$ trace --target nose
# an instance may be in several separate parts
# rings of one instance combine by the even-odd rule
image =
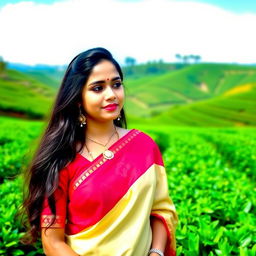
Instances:
[[[114,91],[111,87],[112,86],[107,86],[105,93],[106,91],[106,98],[107,100],[110,99],[112,100],[116,98],[116,95]]]

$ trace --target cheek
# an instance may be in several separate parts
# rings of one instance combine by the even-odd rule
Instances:
[[[87,93],[83,95],[83,103],[85,110],[91,110],[95,109],[96,106],[100,104],[101,100],[99,96],[93,93]]]
[[[124,89],[120,90],[118,93],[118,97],[120,100],[124,100],[125,96],[125,94]]]

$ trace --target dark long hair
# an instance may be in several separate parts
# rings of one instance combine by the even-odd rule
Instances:
[[[83,148],[85,141],[85,132],[84,128],[79,127],[79,104],[82,100],[82,93],[83,87],[92,71],[93,67],[103,60],[108,60],[115,66],[123,82],[123,74],[119,65],[112,56],[110,52],[103,48],[94,48],[81,53],[74,58],[68,66],[63,79],[54,104],[49,120],[48,124],[42,137],[37,150],[26,173],[25,180],[26,180],[28,189],[24,196],[23,209],[27,216],[27,220],[29,228],[23,242],[28,243],[34,243],[40,235],[40,216],[43,206],[44,199],[48,197],[48,202],[53,215],[56,217],[56,210],[54,197],[54,193],[58,185],[59,171],[64,168],[69,162],[73,161],[77,153],[76,144],[80,142],[81,147],[78,151]],[[120,121],[114,120],[115,125],[121,127],[127,127],[125,114],[122,108]]]

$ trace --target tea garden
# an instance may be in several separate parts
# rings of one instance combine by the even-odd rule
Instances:
[[[166,126],[152,128],[134,125],[134,127],[148,133],[158,144],[162,152],[168,178],[169,190],[171,197],[175,204],[179,217],[179,222],[176,233],[177,237],[177,255],[201,256],[228,255],[252,256],[256,255],[256,188],[255,184],[256,176],[256,128],[197,128],[181,127],[175,128]],[[21,174],[28,164],[44,125],[40,122],[32,122],[0,117],[0,233],[0,255],[25,255],[30,256],[43,254],[40,242],[33,246],[22,245],[19,240],[25,232],[17,213],[22,201],[23,180]]]

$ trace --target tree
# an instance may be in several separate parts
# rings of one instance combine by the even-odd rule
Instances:
[[[129,56],[125,58],[125,64],[128,66],[134,66],[136,63],[136,59],[132,57],[129,57]]]
[[[187,64],[189,59],[189,56],[187,55],[186,55],[182,56],[182,57],[184,64]]]
[[[201,56],[200,55],[196,55],[194,56],[195,62],[196,63],[200,62],[201,58]]]
[[[175,56],[179,63],[182,59],[182,56],[180,54],[176,54]]]
[[[193,63],[197,63],[201,60],[201,56],[199,55],[192,55],[194,54],[186,55],[176,54],[175,56],[178,60],[179,61],[183,63],[184,64]]]

